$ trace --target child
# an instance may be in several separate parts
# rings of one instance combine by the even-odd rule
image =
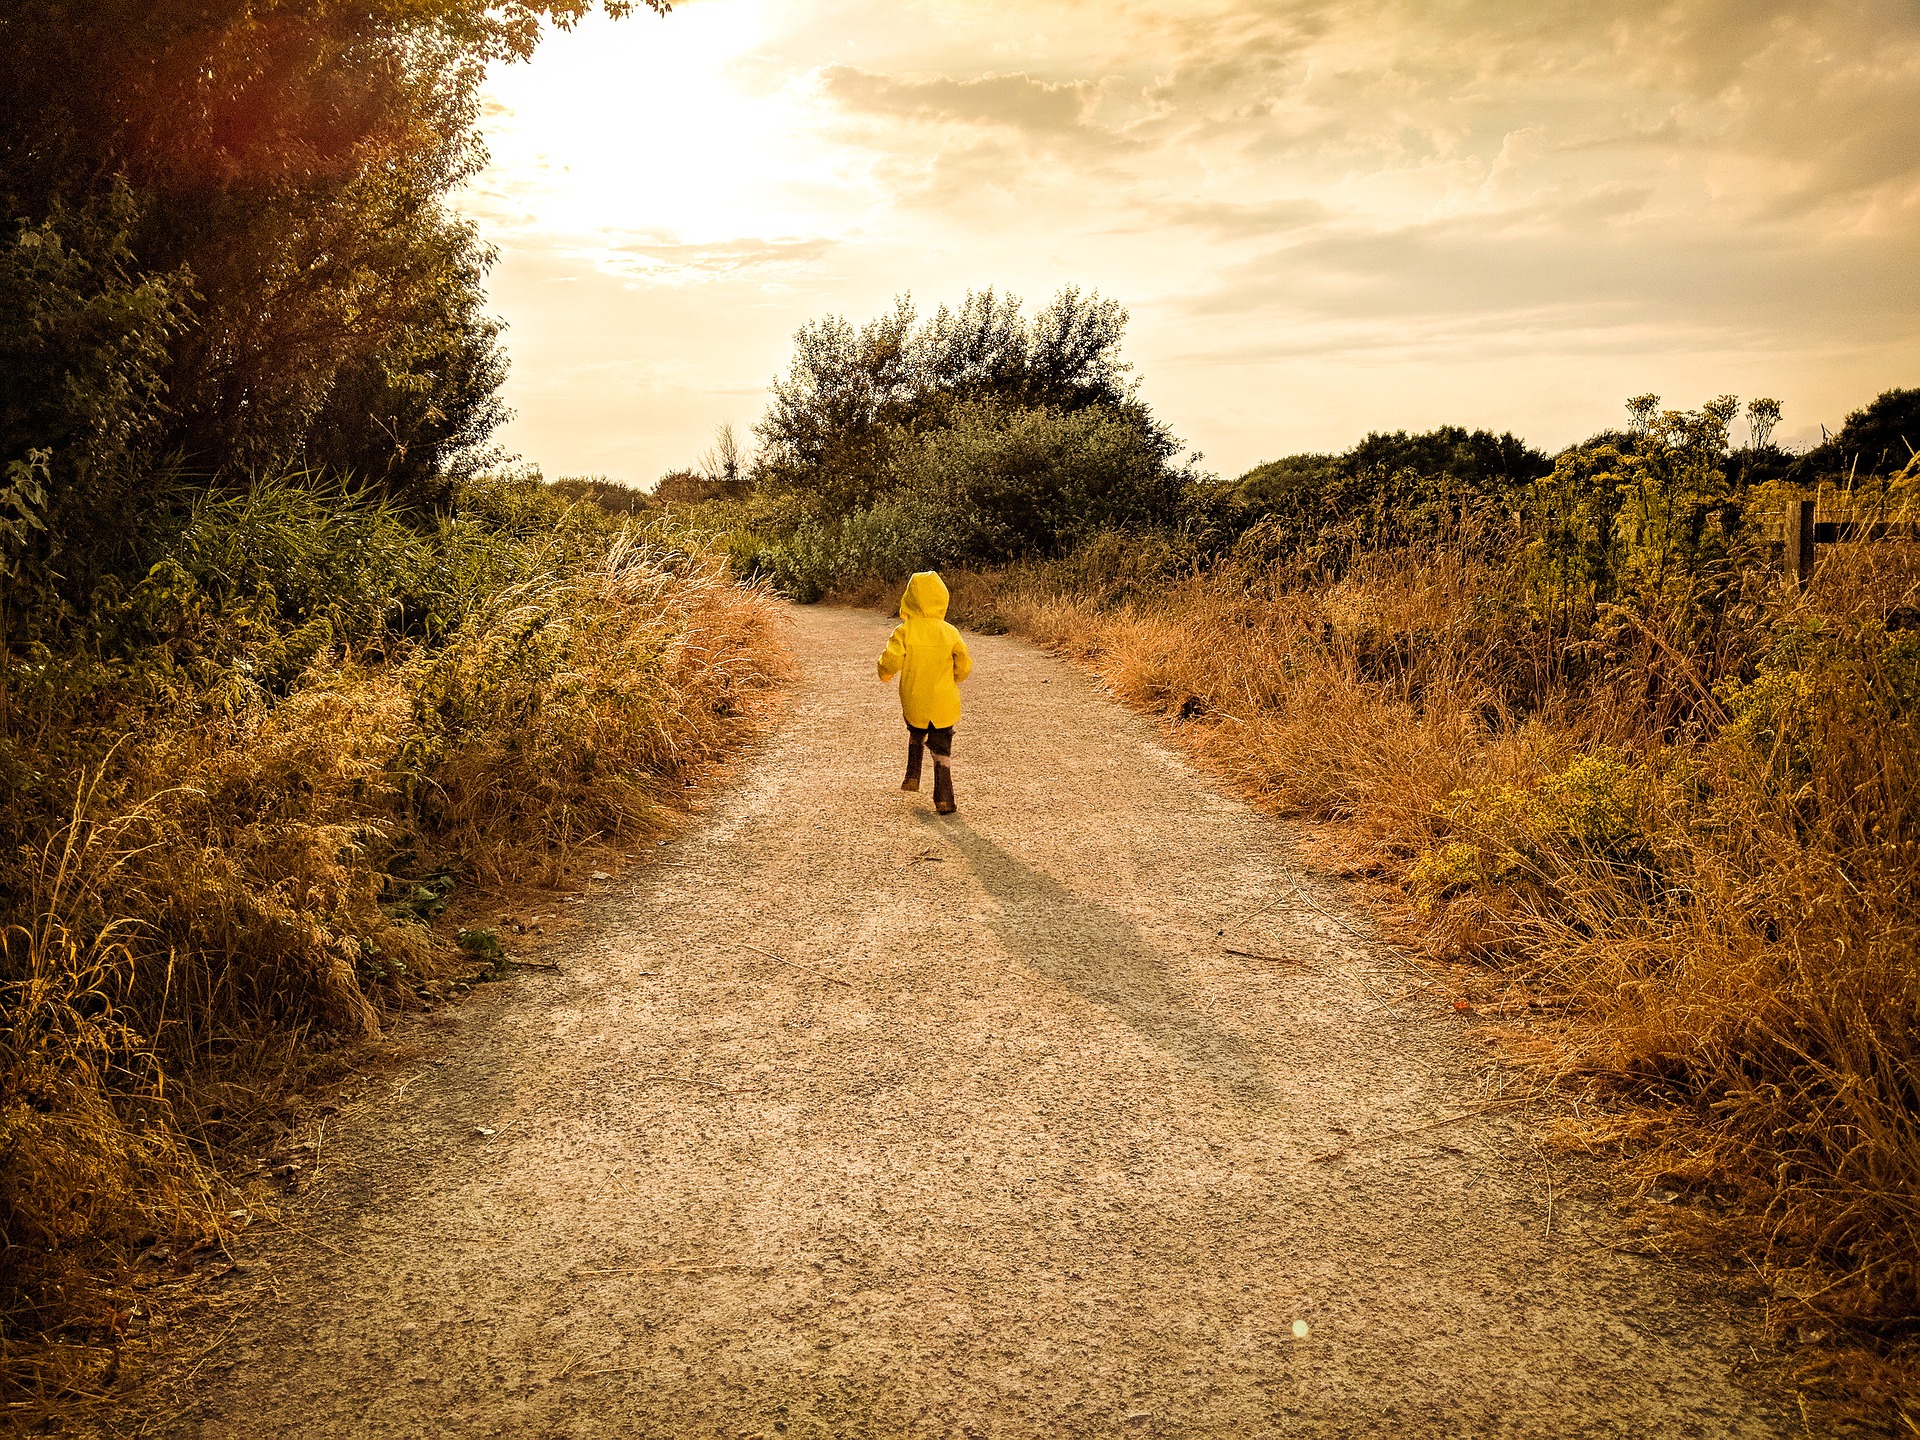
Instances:
[[[950,814],[955,811],[951,773],[952,730],[962,710],[958,686],[971,672],[971,657],[958,631],[944,620],[950,594],[936,572],[920,572],[911,577],[900,605],[901,624],[895,628],[877,666],[882,683],[899,673],[901,705],[910,736],[904,791],[919,791],[924,746],[933,750],[935,769],[934,799],[937,813]]]

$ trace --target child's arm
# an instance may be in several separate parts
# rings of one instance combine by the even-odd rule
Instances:
[[[895,627],[889,641],[878,662],[878,679],[883,682],[891,680],[903,667],[905,656],[905,624]]]
[[[953,665],[955,682],[965,681],[973,668],[971,658],[963,638],[956,632],[954,638]]]

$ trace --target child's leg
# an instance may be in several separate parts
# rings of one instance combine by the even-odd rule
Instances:
[[[906,773],[901,789],[907,791],[918,791],[920,787],[926,730],[908,725],[910,735]]]
[[[955,811],[951,764],[953,726],[937,728],[928,727],[928,747],[933,753],[935,769],[934,799],[936,812],[949,815]]]

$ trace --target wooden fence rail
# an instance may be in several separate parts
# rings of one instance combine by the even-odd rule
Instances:
[[[1767,527],[1771,538],[1778,538],[1782,545],[1782,569],[1803,587],[1811,577],[1818,545],[1905,540],[1920,540],[1920,522],[1867,515],[1831,515],[1821,519],[1818,500],[1809,498],[1789,503],[1773,525]]]

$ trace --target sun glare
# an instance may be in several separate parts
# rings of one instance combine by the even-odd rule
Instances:
[[[1566,34],[1488,17],[1459,35],[1434,19],[1392,23],[1363,5],[1315,16],[1231,0],[1167,7],[1002,0],[683,0],[668,17],[593,18],[490,77],[484,126],[493,161],[460,200],[500,252],[489,295],[511,327],[508,446],[560,473],[601,470],[643,482],[701,452],[718,420],[750,426],[798,326],[826,314],[871,317],[904,291],[930,306],[989,285],[1039,302],[1066,283],[1119,298],[1132,314],[1128,345],[1151,404],[1225,470],[1293,448],[1338,448],[1369,428],[1457,423],[1512,426],[1540,443],[1566,443],[1609,419],[1615,393],[1779,389],[1782,365],[1816,345],[1837,356],[1783,395],[1801,427],[1827,417],[1914,347],[1893,330],[1909,309],[1888,240],[1860,232],[1853,216],[1891,213],[1899,187],[1793,197],[1792,149],[1756,123],[1738,85],[1705,95],[1684,60],[1627,62],[1602,27]],[[1859,141],[1868,156],[1908,152],[1898,121]],[[1840,288],[1835,304],[1795,304],[1809,283]],[[1865,55],[1851,73],[1872,89],[1881,63]],[[1815,86],[1801,104],[1840,104]],[[1865,298],[1893,286],[1895,310]]]
[[[726,261],[725,251],[710,255],[702,248],[752,238],[770,242],[848,233],[879,198],[860,155],[817,138],[817,102],[805,77],[768,79],[751,60],[768,27],[769,0],[738,0],[728,5],[685,6],[664,22],[642,17],[615,24],[597,15],[572,32],[550,34],[533,63],[501,68],[488,83],[488,140],[493,163],[466,196],[467,207],[497,241],[532,234],[568,244],[578,255],[617,272],[642,273],[657,281]]]

